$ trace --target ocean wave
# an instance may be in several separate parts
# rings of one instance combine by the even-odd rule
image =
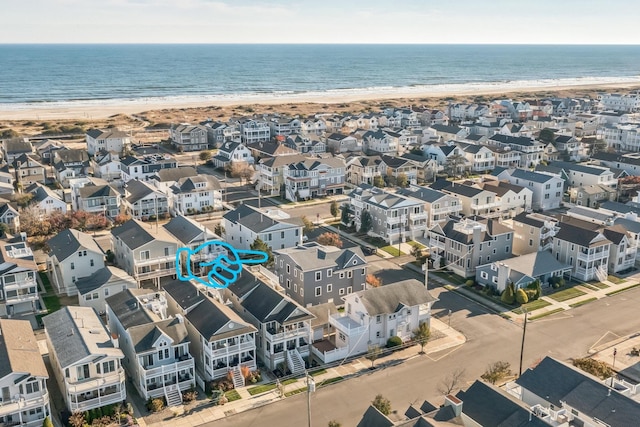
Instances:
[[[284,99],[295,101],[314,101],[321,102],[328,99],[346,97],[355,99],[359,96],[366,98],[377,95],[388,97],[396,94],[403,97],[436,94],[444,94],[453,95],[472,92],[480,94],[484,91],[494,91],[501,90],[508,91],[546,89],[557,87],[622,84],[640,84],[640,76],[621,76],[617,77],[587,77],[527,80],[509,80],[478,82],[431,84],[412,84],[408,86],[377,86],[349,88],[333,88],[315,91],[281,90],[207,94],[196,95],[192,94],[150,97],[138,97],[78,99],[54,101],[34,101],[18,103],[0,103],[0,109],[7,111],[14,111],[36,109],[58,109],[125,105],[136,106],[168,104],[166,106],[194,103],[210,103],[214,106],[216,102],[230,103],[231,102],[246,103]]]

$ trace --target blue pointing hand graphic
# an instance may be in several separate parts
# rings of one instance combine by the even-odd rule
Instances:
[[[196,249],[184,248],[177,249],[176,258],[176,270],[178,279],[184,281],[195,280],[209,287],[222,289],[226,288],[237,280],[241,273],[243,264],[259,264],[268,261],[268,254],[262,251],[236,249],[228,243],[221,241],[210,241],[199,245]],[[212,267],[206,279],[194,275],[191,270],[191,257],[195,257],[202,251],[211,247],[216,247],[227,251],[226,255],[222,254],[209,261],[203,261],[199,263],[200,268]],[[241,256],[251,256],[254,258],[241,258]],[[187,254],[183,263],[182,254]],[[186,273],[183,275],[183,268]]]

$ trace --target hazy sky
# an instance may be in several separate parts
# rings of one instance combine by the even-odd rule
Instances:
[[[417,0],[233,0],[0,0],[0,43],[517,43],[640,44],[640,33],[637,29],[637,21],[640,16],[640,1],[634,0]]]

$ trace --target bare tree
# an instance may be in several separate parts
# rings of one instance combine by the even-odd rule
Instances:
[[[438,391],[444,395],[449,395],[455,390],[461,388],[464,382],[465,369],[458,368],[448,375],[439,383],[438,387]]]

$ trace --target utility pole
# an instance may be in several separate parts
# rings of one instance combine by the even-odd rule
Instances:
[[[613,371],[611,381],[611,386],[612,388],[614,384],[615,372],[615,364],[617,352],[617,348],[614,348],[613,354],[613,358],[612,371]]]
[[[526,331],[528,316],[528,311],[523,306],[525,316],[523,330],[521,348],[520,357],[519,374],[519,378],[522,374],[523,362],[523,357],[525,341]]]
[[[308,427],[312,427],[311,416],[311,393],[316,391],[315,390],[315,383],[312,377],[307,373],[306,372],[307,386],[307,403]]]

